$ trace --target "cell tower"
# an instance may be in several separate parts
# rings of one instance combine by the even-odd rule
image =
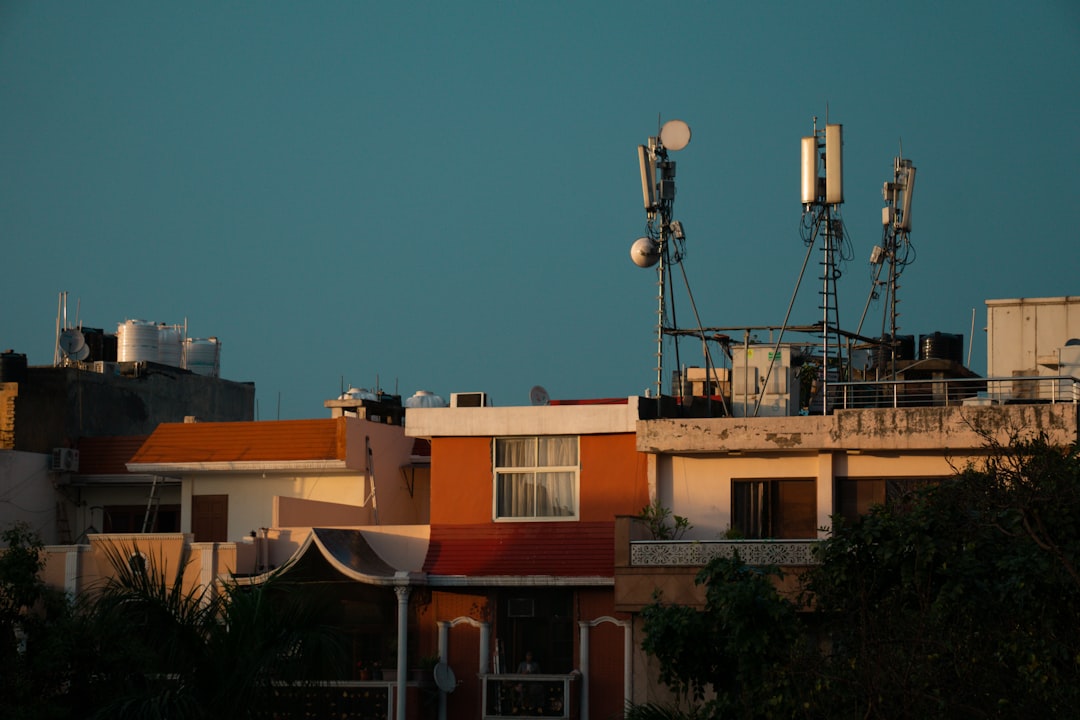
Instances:
[[[821,279],[821,327],[820,332],[822,356],[821,383],[822,413],[828,410],[828,383],[830,376],[838,377],[842,367],[842,351],[836,283],[840,273],[837,260],[842,258],[842,245],[845,234],[838,207],[844,202],[843,183],[842,134],[843,125],[826,123],[824,130],[819,130],[815,116],[812,135],[801,139],[801,190],[803,239],[809,251],[820,237],[822,241]]]
[[[903,152],[901,146],[901,155],[894,158],[893,179],[884,183],[882,193],[885,206],[882,210],[882,222],[883,228],[882,245],[874,247],[869,261],[875,269],[871,294],[867,304],[878,296],[877,287],[886,284],[886,298],[883,307],[882,334],[890,343],[890,375],[894,380],[896,376],[896,360],[899,325],[898,295],[900,275],[905,267],[914,261],[915,254],[910,242],[912,194],[914,189],[916,169],[911,160],[902,157]],[[886,281],[879,279],[886,265],[888,269]]]
[[[691,137],[690,127],[683,120],[670,120],[661,127],[658,136],[649,137],[646,145],[637,146],[644,205],[647,215],[647,234],[634,242],[630,251],[631,260],[641,268],[657,267],[656,379],[655,387],[657,399],[662,395],[664,356],[663,342],[669,306],[674,324],[674,301],[669,289],[672,266],[680,263],[684,252],[685,234],[681,223],[673,218],[675,191],[676,163],[668,158],[668,151],[680,151],[687,146]]]

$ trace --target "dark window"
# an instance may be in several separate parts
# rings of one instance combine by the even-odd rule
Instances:
[[[147,505],[122,505],[104,506],[103,533],[141,533],[145,525],[148,532],[157,533],[180,532],[180,505],[161,505],[155,508],[151,506],[148,517]]]
[[[816,492],[814,479],[786,479],[782,480],[734,480],[732,484],[732,526],[734,531],[749,539],[773,538],[782,539],[804,539],[816,537]]]
[[[836,491],[834,501],[834,513],[851,522],[868,513],[873,506],[890,504],[899,500],[909,493],[920,487],[940,482],[942,478],[857,478],[844,477],[836,479]]]

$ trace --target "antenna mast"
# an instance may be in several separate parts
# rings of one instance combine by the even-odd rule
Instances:
[[[822,414],[828,413],[828,383],[830,374],[837,378],[842,368],[842,358],[836,282],[840,275],[837,261],[842,255],[841,247],[844,237],[844,229],[838,208],[843,202],[842,125],[826,123],[824,130],[819,130],[816,116],[813,120],[813,135],[802,138],[801,153],[801,200],[803,207],[803,227],[811,231],[804,239],[809,248],[818,236],[822,237],[821,333],[822,363],[819,390]]]
[[[658,402],[662,395],[663,377],[663,342],[668,303],[671,303],[674,316],[674,307],[667,288],[670,278],[671,266],[682,260],[682,245],[685,236],[681,223],[673,218],[675,191],[676,163],[668,158],[668,152],[681,150],[690,142],[691,134],[689,126],[681,120],[670,120],[662,125],[658,136],[648,137],[647,144],[638,146],[638,155],[642,186],[644,208],[647,214],[647,235],[636,240],[631,249],[631,258],[640,268],[657,267],[656,381],[655,391]]]

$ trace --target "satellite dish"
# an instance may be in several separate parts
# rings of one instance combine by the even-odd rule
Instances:
[[[530,400],[532,405],[537,406],[547,406],[550,402],[549,395],[545,388],[539,385],[536,385],[530,391]]]
[[[663,125],[660,132],[660,139],[663,146],[669,150],[678,151],[686,147],[691,139],[691,131],[687,123],[681,120],[670,120]]]
[[[70,356],[74,356],[78,353],[86,348],[85,335],[79,330],[74,328],[70,328],[62,331],[59,338],[58,343],[61,350],[66,354]]]
[[[658,243],[654,239],[647,237],[640,237],[633,244],[630,251],[630,256],[633,262],[638,266],[644,268],[655,266],[660,259],[660,248]]]
[[[85,360],[90,354],[90,347],[84,344],[79,350],[69,356],[72,360],[79,361]]]
[[[457,685],[456,678],[454,673],[447,663],[440,662],[435,665],[433,672],[435,684],[441,692],[449,693],[456,689]]]

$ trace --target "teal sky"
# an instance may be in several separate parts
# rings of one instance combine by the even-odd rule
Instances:
[[[191,336],[221,338],[223,377],[256,383],[259,418],[324,417],[342,383],[400,393],[486,391],[497,405],[528,404],[530,387],[543,384],[554,399],[642,394],[655,381],[655,274],[629,262],[629,245],[645,231],[635,147],[657,131],[658,119],[682,118],[694,130],[691,144],[679,154],[676,216],[688,230],[686,272],[705,326],[774,325],[782,321],[806,251],[799,237],[799,140],[826,119],[844,125],[845,222],[853,249],[838,288],[841,324],[854,330],[870,290],[869,252],[880,241],[881,189],[900,150],[918,166],[911,239],[917,254],[899,289],[902,334],[963,333],[975,372],[985,372],[985,299],[1080,295],[1080,5],[1071,0],[1016,2],[476,2],[440,3],[302,2],[6,2],[0,4],[0,241],[3,257],[0,348],[25,353],[32,365],[52,362],[58,294],[66,290],[84,325],[114,331],[126,318],[188,324]],[[812,275],[801,284],[792,322],[818,321],[819,283]],[[872,305],[864,332],[880,334],[881,305]],[[697,348],[683,344],[683,363],[701,364]],[[687,302],[681,302],[679,324],[693,325]]]

